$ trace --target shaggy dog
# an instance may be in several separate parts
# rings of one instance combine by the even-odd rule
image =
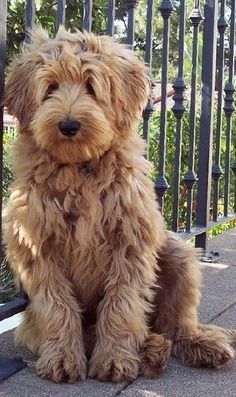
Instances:
[[[18,118],[20,135],[15,145],[14,164],[15,179],[5,218],[4,238],[8,260],[30,298],[30,303],[24,314],[24,320],[17,332],[18,339],[39,356],[36,366],[38,375],[58,382],[85,379],[86,375],[103,380],[121,381],[134,379],[140,373],[146,376],[157,376],[165,366],[171,352],[189,365],[220,367],[233,358],[234,354],[231,344],[235,341],[235,332],[209,326],[200,326],[197,317],[200,275],[196,254],[174,234],[166,231],[163,220],[158,208],[152,183],[149,178],[150,165],[144,157],[144,143],[136,133],[136,126],[149,94],[149,83],[145,68],[128,49],[107,37],[97,37],[92,34],[71,33],[61,28],[54,39],[49,39],[45,31],[38,29],[33,34],[32,45],[12,63],[6,83],[4,102],[9,113]]]

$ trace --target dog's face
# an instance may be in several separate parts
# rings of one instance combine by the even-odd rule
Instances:
[[[100,157],[109,147],[120,139],[124,139],[134,132],[136,123],[146,102],[149,92],[149,85],[147,76],[144,66],[135,57],[132,52],[105,36],[97,37],[92,34],[70,33],[61,27],[55,39],[49,39],[45,31],[39,29],[33,33],[32,43],[26,52],[12,63],[6,82],[4,103],[10,113],[19,119],[20,133],[31,134],[38,146],[51,154],[53,158],[65,163],[87,161]]]

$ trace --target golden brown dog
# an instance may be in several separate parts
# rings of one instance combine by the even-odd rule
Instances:
[[[17,333],[19,340],[39,355],[36,367],[38,375],[59,382],[66,380],[72,382],[89,376],[104,380],[120,381],[134,378],[140,373],[146,376],[156,376],[165,366],[171,352],[188,364],[220,367],[235,356],[230,345],[235,341],[235,332],[198,324],[197,314],[200,274],[195,252],[172,233],[166,231],[158,209],[152,184],[149,178],[150,165],[143,156],[144,144],[136,133],[136,125],[149,94],[149,83],[144,67],[129,50],[107,37],[78,32],[73,34],[61,27],[55,39],[50,39],[42,29],[35,30],[31,46],[12,63],[7,79],[4,102],[10,114],[18,117],[20,134],[15,147],[14,158],[15,180],[5,219],[4,236],[8,260],[29,296],[30,304],[24,315],[24,320]],[[87,365],[86,349],[91,349],[91,357]]]

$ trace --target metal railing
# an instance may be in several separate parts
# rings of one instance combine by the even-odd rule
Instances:
[[[166,140],[168,136],[168,119],[169,115],[167,85],[170,81],[168,72],[171,19],[176,12],[179,18],[178,59],[176,70],[177,77],[173,83],[174,94],[173,98],[174,102],[172,109],[176,120],[175,151],[173,170],[174,174],[172,190],[172,228],[175,232],[179,232],[180,189],[183,185],[186,190],[185,228],[180,235],[186,239],[195,237],[196,246],[206,249],[208,232],[212,227],[236,218],[236,150],[232,146],[231,138],[232,130],[232,117],[234,110],[234,61],[235,39],[235,0],[227,1],[227,18],[225,0],[219,0],[192,1],[192,11],[186,16],[186,0],[175,1],[164,0],[159,3],[159,12],[163,20],[162,41],[161,90],[161,105],[157,147],[158,147],[157,170],[154,183],[161,210],[165,216],[165,198],[169,188],[168,177],[166,173]],[[6,53],[6,34],[7,0],[1,0],[0,5],[0,100],[3,94],[4,86],[4,73]],[[153,40],[154,0],[147,0],[146,29],[144,59],[151,72],[153,60]],[[189,104],[185,100],[186,85],[184,65],[186,24],[188,20],[191,25],[189,31],[192,35],[190,93]],[[135,50],[135,12],[138,5],[138,0],[126,0],[126,20],[127,24],[126,43]],[[0,321],[24,309],[28,303],[24,297],[15,301],[7,303],[0,308]],[[181,169],[182,160],[183,132],[183,119],[187,113],[189,121],[188,140],[188,169],[183,173]],[[107,35],[114,35],[116,24],[116,0],[107,0]],[[25,8],[26,12],[25,23],[25,41],[29,43],[30,37],[27,29],[33,27],[35,15],[35,5],[33,0],[27,0]],[[143,136],[149,143],[150,129],[150,122],[154,109],[151,97],[143,113]],[[91,31],[93,24],[93,0],[84,0],[83,27],[86,31]],[[58,0],[55,25],[55,30],[66,21],[66,0]],[[199,78],[201,82],[201,99],[199,133],[196,120],[198,85]],[[224,155],[224,171],[221,165],[222,154],[221,147],[224,116],[226,121],[226,145]],[[219,185],[224,181],[223,215],[219,217]],[[0,109],[0,160],[2,165],[3,129],[3,109]],[[225,33],[229,31],[228,38],[229,45],[228,54],[228,61],[225,63]],[[202,57],[201,76],[198,75],[200,54]],[[202,55],[199,50],[199,41],[200,33],[202,38]],[[233,208],[231,212],[229,198],[233,194]],[[216,73],[217,71],[217,99],[215,93]],[[196,205],[193,221],[193,203],[195,199]],[[195,153],[198,140],[198,162]],[[216,128],[213,133],[213,126],[216,117]],[[0,183],[2,183],[2,169],[0,175]],[[2,199],[0,194],[0,204],[2,207]],[[212,208],[213,217],[209,216]],[[217,102],[216,115],[214,110]],[[234,184],[230,183],[234,177]]]

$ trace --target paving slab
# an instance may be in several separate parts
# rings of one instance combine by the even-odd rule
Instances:
[[[40,379],[35,373],[34,368],[26,368],[5,381],[0,386],[0,397],[40,397],[42,396],[53,397],[115,397],[123,390],[126,385],[124,383],[116,384],[107,382],[105,383],[99,382],[95,380],[89,379],[85,381],[74,384],[56,384],[50,381]],[[29,390],[32,394],[29,394]]]
[[[43,396],[52,397],[95,397],[99,396],[103,397],[114,397],[126,387],[126,383],[118,383],[120,384],[98,382],[97,380],[88,379],[84,382],[79,382],[75,384],[61,384],[59,385],[47,380],[43,380],[36,375],[35,370],[35,363],[36,357],[23,347],[14,343],[14,330],[3,333],[0,336],[0,355],[10,358],[21,358],[28,363],[28,367],[22,370],[0,384],[0,397],[45,397]]]
[[[202,298],[199,310],[199,314],[201,321],[206,322],[212,321],[217,316],[236,303],[236,229],[234,228],[209,240],[208,251],[214,250],[219,252],[220,256],[216,260],[216,262],[210,263],[203,263],[202,266],[203,275],[202,294]]]
[[[224,397],[236,397],[236,360],[228,366],[221,370],[196,369],[183,366],[177,361],[172,358],[164,374],[158,380],[149,380],[140,378],[124,389],[120,394],[121,397]],[[209,264],[202,264],[203,277],[202,294],[202,299],[199,311],[200,320],[208,323],[211,319],[214,324],[228,328],[236,328],[236,230],[235,228],[210,240],[207,249],[217,251],[221,254],[216,262]]]
[[[231,328],[236,329],[236,305],[235,305],[221,315],[214,319],[213,323],[217,325],[222,326],[226,328]],[[236,392],[235,395],[236,397]],[[235,375],[236,377],[236,374]]]
[[[236,362],[232,363],[230,367],[220,370],[212,370],[188,368],[181,365],[174,360],[171,360],[171,362],[163,375],[157,380],[149,380],[140,378],[133,383],[120,393],[120,397],[236,397]]]
[[[15,343],[14,333],[14,330],[9,331],[5,332],[4,333],[0,335],[0,355],[9,358],[17,358],[22,359],[31,365],[31,363],[35,362],[36,358],[36,356],[34,355],[27,349],[18,344]]]
[[[2,385],[0,385],[0,397],[48,397],[49,395],[48,391],[44,392],[39,388],[30,386],[26,384],[24,387],[17,387],[19,386],[14,383],[10,383],[6,381],[6,383]]]
[[[212,250],[217,251],[221,254],[223,254],[223,258],[224,262],[228,265],[236,266],[236,228],[233,228],[219,235],[214,237],[209,240],[208,249],[209,253]]]
[[[196,369],[183,366],[177,360],[171,359],[167,369],[163,375],[157,380],[149,380],[142,378],[140,378],[127,387],[120,393],[120,397],[236,397],[236,360],[223,369],[218,370],[202,369]],[[213,321],[214,324],[228,328],[236,328],[236,304]]]

